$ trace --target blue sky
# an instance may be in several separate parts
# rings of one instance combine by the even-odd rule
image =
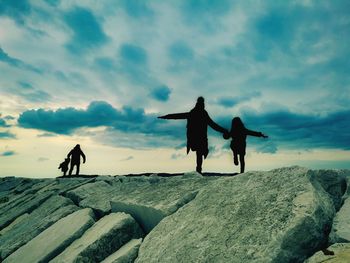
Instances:
[[[193,167],[193,159],[184,155],[185,122],[157,120],[156,116],[173,112],[185,112],[193,107],[198,96],[205,96],[206,109],[215,121],[228,128],[233,117],[240,116],[248,128],[262,131],[270,136],[268,140],[248,139],[248,169],[264,169],[296,164],[313,167],[350,168],[350,73],[350,4],[347,0],[324,1],[301,0],[287,1],[223,1],[206,0],[152,1],[133,0],[113,1],[23,0],[19,1],[1,0],[0,6],[0,164],[3,168],[0,176],[13,175],[30,176],[30,170],[23,168],[29,165],[37,173],[45,176],[42,167],[48,170],[56,166],[75,143],[81,142],[86,151],[100,162],[107,153],[113,156],[108,161],[119,165],[94,166],[93,161],[85,168],[86,173],[118,173],[138,171],[176,171]],[[227,142],[210,130],[211,157],[206,170],[229,171],[233,169]],[[164,164],[153,162],[160,152],[164,155]],[[44,149],[49,149],[53,156],[47,157]],[[179,162],[186,164],[179,168]]]

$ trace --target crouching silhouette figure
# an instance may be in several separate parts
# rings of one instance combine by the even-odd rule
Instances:
[[[258,137],[268,138],[269,137],[260,132],[250,130],[245,127],[243,123],[239,117],[235,117],[232,121],[231,130],[229,136],[223,137],[227,140],[230,136],[232,139],[230,146],[230,147],[233,152],[234,165],[238,165],[240,162],[240,172],[244,174],[245,166],[245,161],[244,157],[246,153],[246,139],[247,135]],[[238,160],[238,155],[239,157],[239,163]]]
[[[60,168],[63,173],[63,177],[64,175],[65,177],[68,170],[68,167],[70,160],[69,158],[65,158],[65,161],[60,164],[58,168],[59,170]]]
[[[76,173],[77,177],[79,175],[80,167],[80,157],[81,155],[83,159],[83,163],[85,163],[86,159],[86,157],[84,153],[82,151],[79,144],[77,144],[69,153],[67,156],[67,158],[70,158],[71,156],[71,161],[70,166],[69,175],[71,175],[73,170],[74,166],[76,166]]]
[[[195,106],[190,112],[170,114],[158,117],[162,119],[187,119],[187,155],[191,149],[196,152],[196,163],[197,161],[196,171],[200,173],[202,172],[202,167],[203,157],[206,158],[209,152],[208,146],[207,129],[208,125],[215,130],[228,135],[228,131],[217,124],[210,118],[205,108],[204,99],[203,97],[199,97]]]

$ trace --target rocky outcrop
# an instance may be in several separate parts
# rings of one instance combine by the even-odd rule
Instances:
[[[338,243],[329,247],[329,250],[333,252],[335,254],[333,255],[325,255],[322,251],[318,252],[310,258],[305,261],[305,263],[320,263],[324,262],[331,263],[349,263],[350,261],[350,243]]]
[[[345,242],[349,243],[350,241],[350,198],[347,198],[344,203],[340,210],[336,215],[334,219],[331,235],[330,233],[330,242],[333,243],[341,243]]]
[[[333,199],[315,174],[303,168],[294,167],[287,169],[279,169],[268,172],[258,172],[242,174],[233,178],[224,178],[216,181],[201,190],[194,200],[171,215],[162,220],[146,237],[140,248],[139,255],[136,262],[190,262],[301,262],[309,256],[327,244],[327,229],[330,229],[335,211]],[[338,200],[343,193],[331,192],[338,195],[333,198]]]
[[[52,263],[94,262],[100,262],[133,238],[138,238],[144,235],[142,231],[137,223],[131,216],[124,213],[113,213],[104,217],[100,220],[88,230],[84,234],[83,236],[75,241],[59,255],[50,262]]]
[[[78,207],[74,205],[72,201],[69,199],[57,195],[51,197],[31,213],[18,217],[18,219],[6,228],[1,231],[0,242],[1,246],[0,251],[2,259],[6,257],[20,247],[25,244],[43,231],[57,221],[62,218],[78,210]]]
[[[335,242],[329,249],[335,252],[334,258],[346,257],[347,245],[338,242],[349,242],[349,204],[347,194],[343,195],[347,188],[350,171],[326,170],[311,170],[299,167],[288,167],[265,172],[251,172],[234,176],[222,176],[215,174],[206,177],[194,172],[172,176],[168,174],[146,174],[138,176],[90,176],[53,179],[0,178],[0,261],[21,263],[34,262],[135,262],[259,262],[300,262],[313,259],[323,252],[318,252]]]
[[[142,242],[142,241],[141,237],[140,239],[133,239],[126,244],[117,251],[101,262],[102,263],[132,263],[137,257],[139,248]]]
[[[87,208],[82,210],[77,211],[60,220],[34,238],[25,245],[20,248],[4,260],[4,263],[11,263],[9,262],[18,263],[22,262],[24,263],[47,262],[56,256],[61,252],[75,240],[81,236],[88,228],[94,224],[93,213],[91,209]]]

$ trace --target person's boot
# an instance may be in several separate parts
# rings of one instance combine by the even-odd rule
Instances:
[[[196,170],[198,173],[202,174],[202,168],[197,166],[196,169]]]

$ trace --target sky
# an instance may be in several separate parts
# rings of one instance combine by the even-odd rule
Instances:
[[[350,2],[346,0],[237,1],[219,0],[180,0],[176,1],[110,0],[0,0],[0,176],[53,177],[60,175],[58,165],[78,142],[88,158],[86,164],[81,165],[81,173],[111,175],[150,172],[185,172],[195,170],[195,153],[186,154],[186,121],[156,119],[160,115],[178,112],[187,112],[193,108],[198,96],[204,96],[206,109],[213,120],[229,130],[232,117],[240,116],[247,128],[268,134],[268,139],[249,137],[247,143],[246,170],[267,170],[279,167],[297,165],[318,169],[350,169]],[[210,153],[203,166],[203,172],[239,172],[233,164],[229,141],[223,139],[220,133],[208,130]]]

